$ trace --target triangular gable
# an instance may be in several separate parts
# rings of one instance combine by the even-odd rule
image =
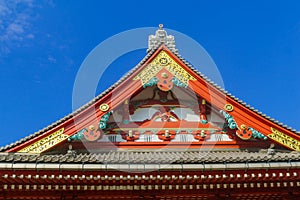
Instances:
[[[109,90],[104,93],[75,113],[73,117],[69,116],[62,120],[57,122],[53,127],[42,132],[23,142],[16,143],[9,147],[2,149],[8,152],[35,153],[42,153],[47,151],[58,145],[65,143],[71,137],[88,132],[93,134],[87,134],[86,139],[94,140],[100,132],[97,133],[98,128],[101,129],[101,124],[105,124],[105,120],[107,120],[112,111],[122,104],[132,95],[142,91],[146,86],[157,85],[160,90],[167,91],[175,84],[193,91],[204,100],[218,110],[225,120],[228,130],[234,134],[241,143],[252,138],[268,139],[273,142],[288,149],[300,151],[300,136],[294,132],[268,119],[261,114],[245,105],[239,100],[228,94],[213,83],[207,80],[187,63],[170,50],[163,43],[156,50],[149,53],[144,61]],[[166,81],[161,83],[158,76],[170,77],[162,80]],[[258,143],[248,141],[248,145],[256,146]]]

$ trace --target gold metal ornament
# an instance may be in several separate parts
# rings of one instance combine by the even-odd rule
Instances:
[[[162,79],[163,78],[168,78],[168,74],[164,72],[161,74]]]
[[[105,103],[104,103],[100,105],[99,108],[100,110],[104,112],[109,110],[109,105]]]
[[[244,130],[248,127],[244,124],[243,124],[239,126],[242,128],[240,129]]]
[[[233,105],[229,104],[225,104],[224,109],[229,112],[233,111],[234,109]]]
[[[90,125],[89,128],[91,131],[95,130],[95,126],[94,125]]]
[[[169,62],[167,58],[165,57],[163,57],[159,59],[159,63],[164,66],[165,64],[166,66]]]

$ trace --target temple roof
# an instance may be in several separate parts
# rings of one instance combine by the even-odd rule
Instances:
[[[148,52],[144,58],[131,70],[118,81],[109,88],[81,107],[75,111],[46,127],[38,131],[15,142],[0,148],[0,151],[3,152],[15,147],[28,141],[36,137],[41,135],[75,116],[80,114],[83,111],[103,97],[115,88],[116,88],[122,83],[130,76],[143,66],[143,65],[154,53],[163,48],[168,50],[174,54],[177,58],[187,66],[200,77],[219,91],[228,97],[232,98],[233,100],[247,108],[266,119],[278,125],[283,128],[292,132],[299,135],[299,131],[297,134],[296,130],[266,115],[239,99],[216,84],[211,80],[203,74],[195,69],[192,65],[178,54],[175,44],[174,37],[167,35],[166,31],[162,27],[157,31],[155,36],[149,36],[149,43]]]

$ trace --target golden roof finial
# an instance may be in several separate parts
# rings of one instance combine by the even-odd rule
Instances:
[[[162,30],[163,28],[163,24],[159,24],[159,29]]]

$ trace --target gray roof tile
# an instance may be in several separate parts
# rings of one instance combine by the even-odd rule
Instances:
[[[300,160],[300,153],[276,152],[275,155],[269,155],[265,152],[228,151],[193,151],[159,152],[138,152],[132,151],[128,152],[124,151],[117,151],[115,152],[108,152],[79,154],[72,156],[68,154],[48,155],[19,154],[6,154],[0,153],[0,162],[29,163],[94,163],[117,164],[147,164],[158,163],[162,164],[169,163],[193,164],[200,163],[230,163],[247,162],[283,161]]]

